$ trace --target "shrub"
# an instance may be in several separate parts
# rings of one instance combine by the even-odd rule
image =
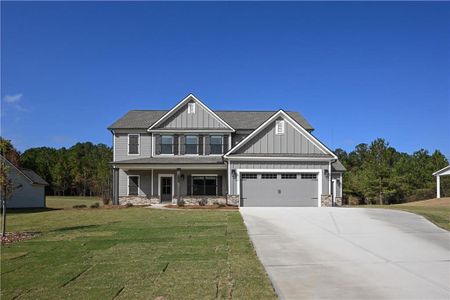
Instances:
[[[197,203],[201,206],[205,206],[207,203],[208,202],[207,199],[202,199]]]
[[[103,196],[102,197],[102,201],[104,205],[108,205],[110,201],[110,200],[109,196],[105,195]]]
[[[177,204],[179,207],[184,207],[185,205],[185,201],[183,200],[179,200]]]
[[[83,204],[79,205],[73,205],[73,208],[77,209],[86,208],[87,206]]]
[[[90,208],[94,209],[95,208],[99,208],[100,206],[98,202],[95,203],[90,206]]]
[[[226,205],[222,203],[218,203],[217,206],[218,204],[218,208],[222,208],[226,206]]]
[[[125,207],[129,208],[134,206],[133,205],[133,204],[129,202],[128,201],[125,205]]]

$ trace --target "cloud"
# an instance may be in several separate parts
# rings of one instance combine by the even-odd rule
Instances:
[[[6,95],[3,97],[3,101],[11,106],[18,111],[25,112],[29,112],[29,109],[26,108],[21,104],[20,103],[23,96],[23,94],[21,93],[16,93],[18,94],[10,95]]]
[[[11,95],[5,95],[3,99],[6,103],[16,103],[20,101],[23,95],[22,93],[17,93],[19,94]]]

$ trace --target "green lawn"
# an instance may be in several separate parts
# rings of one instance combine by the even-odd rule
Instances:
[[[438,226],[449,231],[450,231],[450,198],[442,198],[440,199],[433,199],[421,201],[411,202],[402,204],[394,205],[372,205],[366,207],[393,209],[402,210],[421,215]]]
[[[75,205],[80,205],[84,204],[88,207],[93,204],[97,202],[101,205],[102,205],[102,200],[98,197],[91,197],[71,196],[67,196],[63,197],[59,196],[46,196],[46,206],[49,208],[65,208],[63,209],[71,208]]]
[[[1,247],[1,299],[11,299],[18,296],[22,299],[114,299],[154,299],[160,296],[164,299],[210,299],[214,298],[259,299],[272,299],[276,297],[267,276],[252,247],[240,214],[233,211],[172,211],[143,208],[122,209],[75,209],[25,213],[13,212],[8,217],[9,231],[39,231],[43,234],[37,238]]]

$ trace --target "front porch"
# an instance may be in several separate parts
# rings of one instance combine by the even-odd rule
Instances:
[[[178,168],[163,168],[113,168],[113,175],[114,187],[113,196],[113,204],[125,205],[128,203],[135,205],[148,205],[161,203],[174,204],[178,204],[180,200],[187,205],[194,205],[203,204],[208,205],[217,204],[238,205],[238,199],[235,197],[227,197],[228,183],[226,168],[204,169]]]

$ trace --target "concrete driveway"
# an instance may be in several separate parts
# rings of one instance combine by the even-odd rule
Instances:
[[[349,208],[249,208],[244,207],[240,210],[259,257],[266,269],[280,298],[287,299],[450,299],[450,233],[437,227],[420,216],[406,212],[377,209]]]

